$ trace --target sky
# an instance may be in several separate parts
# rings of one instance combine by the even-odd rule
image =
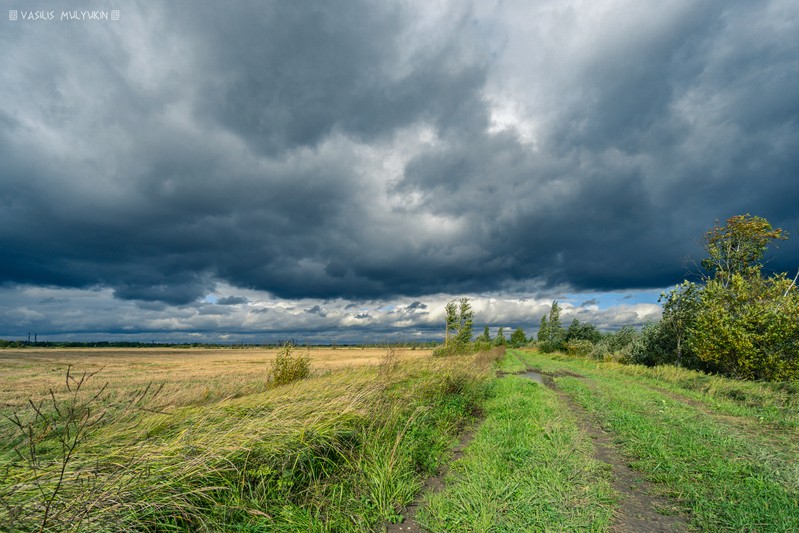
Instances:
[[[638,0],[390,1],[87,1],[67,7],[63,1],[8,0],[0,16],[0,338],[17,339],[35,332],[40,340],[99,340],[346,343],[425,340],[443,337],[443,307],[451,298],[472,298],[476,327],[535,329],[553,299],[561,302],[564,320],[590,321],[606,331],[659,319],[658,294],[697,272],[704,233],[718,220],[745,213],[762,216],[794,236],[772,253],[769,269],[794,272],[799,265],[799,9],[796,0],[642,2]]]

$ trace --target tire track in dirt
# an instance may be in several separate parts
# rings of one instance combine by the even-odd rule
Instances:
[[[441,491],[444,487],[444,478],[449,470],[449,466],[444,466],[437,475],[427,479],[419,494],[415,500],[402,509],[403,521],[397,524],[389,523],[385,524],[385,531],[388,533],[402,532],[407,533],[423,533],[427,531],[419,526],[415,520],[416,513],[421,505],[424,497],[429,494]],[[473,439],[480,425],[479,423],[462,434],[459,442],[453,450],[453,455],[449,463],[451,463],[463,457],[463,451]]]
[[[683,517],[676,514],[678,508],[675,502],[654,494],[654,485],[643,478],[641,474],[632,469],[613,441],[611,434],[604,430],[594,419],[590,413],[557,387],[554,377],[567,375],[585,380],[584,376],[570,372],[548,374],[536,369],[531,368],[526,371],[541,374],[544,385],[555,392],[577,418],[579,428],[593,440],[595,459],[610,465],[613,476],[612,486],[621,497],[610,530],[617,533],[660,533],[689,531],[688,521]],[[658,509],[667,511],[674,514],[659,514]]]

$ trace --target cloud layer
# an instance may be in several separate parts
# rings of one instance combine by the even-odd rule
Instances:
[[[9,297],[42,287],[111,295],[121,310],[144,303],[193,310],[222,287],[233,288],[213,304],[215,311],[245,307],[244,291],[286,302],[305,301],[310,329],[338,323],[322,302],[419,302],[433,308],[433,294],[534,296],[562,291],[612,291],[663,287],[678,282],[701,253],[700,236],[715,220],[746,212],[763,216],[796,236],[782,246],[771,267],[792,271],[799,263],[799,189],[795,184],[799,169],[799,6],[788,0],[761,2],[673,2],[655,7],[631,1],[442,2],[236,3],[232,5],[129,2],[120,7],[120,21],[1,21],[0,52],[6,78],[0,89],[0,281]],[[17,318],[41,304],[21,301],[7,309],[2,329],[9,332]],[[62,4],[49,2],[58,19]],[[30,9],[28,2],[8,8]]]

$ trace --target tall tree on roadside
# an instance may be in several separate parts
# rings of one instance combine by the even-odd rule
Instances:
[[[565,336],[565,332],[560,319],[560,307],[556,299],[552,304],[549,315],[549,341],[556,345],[560,344]]]
[[[449,302],[445,306],[446,321],[445,330],[445,346],[449,345],[451,334],[456,334],[459,323],[459,318],[457,314],[458,309],[454,300]]]
[[[547,315],[543,315],[541,319],[539,329],[537,335],[537,339],[539,343],[549,342],[549,326],[548,322]]]
[[[745,280],[759,275],[763,266],[762,261],[768,246],[773,240],[784,240],[788,238],[780,228],[774,229],[765,218],[748,214],[731,217],[722,227],[717,220],[713,228],[707,232],[705,238],[706,242],[705,249],[709,256],[701,261],[702,267],[710,274],[706,277],[718,280],[724,287],[728,287],[734,274],[740,274]]]
[[[466,345],[472,341],[473,319],[473,311],[470,303],[467,297],[460,298],[458,309],[458,329],[457,340],[459,344]]]
[[[494,340],[494,345],[497,346],[502,346],[506,345],[506,340],[504,336],[504,331],[502,327],[500,327],[497,334],[496,338]]]
[[[701,289],[694,283],[685,281],[668,292],[662,293],[658,300],[663,303],[663,313],[660,325],[674,342],[674,361],[679,367],[684,364],[683,357],[688,337],[692,327],[694,326],[701,302]]]

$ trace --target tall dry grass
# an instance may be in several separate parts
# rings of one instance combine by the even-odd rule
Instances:
[[[268,389],[263,371],[245,395],[237,382],[226,390],[220,380],[220,390],[200,401],[181,401],[180,391],[166,387],[155,398],[108,384],[100,395],[85,383],[78,400],[88,412],[106,412],[101,421],[85,427],[66,457],[57,432],[44,429],[32,439],[11,422],[0,426],[2,440],[10,445],[0,456],[0,521],[20,530],[151,530],[214,531],[234,528],[285,531],[329,527],[342,530],[364,530],[393,517],[419,488],[421,477],[434,472],[445,458],[454,437],[479,411],[490,374],[491,357],[409,358],[388,349],[379,364],[338,370]],[[54,390],[47,416],[55,417],[69,399]],[[108,411],[121,397],[150,398],[128,408]],[[18,457],[32,450],[39,462],[35,469]],[[37,414],[17,408],[18,418]],[[207,379],[192,386],[206,387]]]

